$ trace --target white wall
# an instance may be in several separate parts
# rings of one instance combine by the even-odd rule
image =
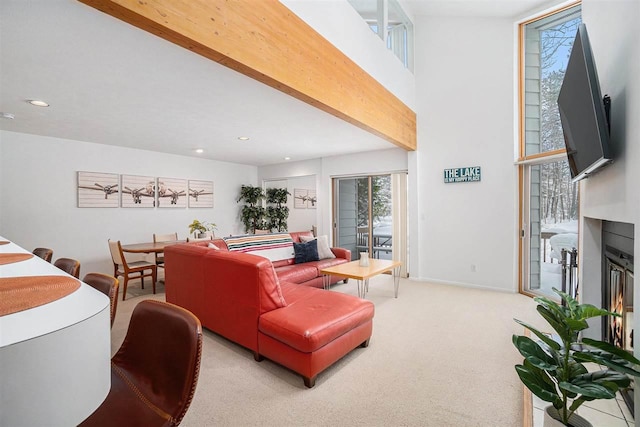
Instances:
[[[597,305],[601,303],[601,220],[617,221],[635,224],[634,252],[636,257],[640,254],[640,195],[637,187],[640,182],[640,124],[640,80],[640,32],[638,26],[640,15],[640,3],[636,0],[603,1],[593,0],[583,0],[583,21],[586,25],[598,73],[602,93],[611,95],[611,139],[614,150],[614,163],[580,183],[580,216],[581,238],[579,245],[579,276],[582,300]],[[640,307],[640,292],[634,292],[634,307]],[[634,316],[633,329],[640,329],[640,316]],[[636,413],[640,412],[640,399],[636,399],[635,406]],[[636,345],[635,356],[640,358],[640,347]]]
[[[316,190],[317,175],[305,175],[307,176],[292,177],[280,180],[273,180],[265,181],[265,187],[269,188],[273,187],[278,188],[286,188],[290,194],[288,197],[286,205],[289,209],[289,216],[287,222],[288,231],[307,231],[312,229],[312,226],[316,225],[317,218],[316,209],[298,208],[294,208],[294,189]]]
[[[482,287],[513,292],[517,291],[515,254],[517,250],[516,228],[517,178],[513,155],[514,138],[513,107],[514,25],[511,19],[436,17],[417,16],[415,21],[417,54],[415,68],[417,95],[418,133],[418,149],[410,171],[410,199],[418,202],[417,215],[412,211],[413,221],[417,224],[420,248],[411,253],[412,277],[440,282]],[[478,183],[443,184],[443,170],[450,167],[481,166],[483,180]]]
[[[640,196],[637,185],[640,181],[640,123],[637,119],[640,115],[640,56],[639,52],[640,34],[637,28],[640,15],[640,2],[631,0],[623,0],[612,2],[593,1],[585,0],[583,4],[583,21],[586,25],[598,73],[602,94],[609,94],[612,100],[611,113],[611,140],[614,151],[614,163],[581,183],[581,214],[588,217],[634,223],[638,223]]]
[[[257,185],[257,167],[76,141],[9,132],[0,131],[0,183],[2,218],[0,234],[29,250],[39,246],[49,247],[54,250],[54,258],[67,257],[79,259],[82,266],[81,275],[93,271],[108,273],[113,271],[106,239],[118,239],[125,243],[152,241],[153,233],[178,232],[179,238],[187,238],[188,225],[194,218],[217,223],[217,236],[236,234],[242,231],[238,216],[240,206],[236,202],[241,184]],[[214,181],[214,208],[188,208],[184,209],[154,208],[141,209],[129,208],[77,208],[76,171],[85,171],[209,180]]]
[[[295,182],[298,178],[303,179],[310,188],[320,188],[321,182],[322,158],[302,161],[288,162],[272,165],[263,166],[258,168],[258,178],[259,182],[270,181],[290,181]],[[311,225],[319,225],[321,216],[321,209],[307,210],[302,214],[294,212],[293,203],[293,188],[288,184],[290,194],[288,204],[290,211],[290,217],[288,223],[288,227],[289,231],[309,230]],[[318,205],[321,206],[327,203],[318,193]],[[301,211],[299,208],[294,211]]]
[[[371,31],[366,23],[347,0],[280,0],[283,4],[308,24],[397,97],[410,108],[415,111],[415,80],[413,75],[391,51],[387,49],[385,43],[375,34]]]
[[[407,151],[397,148],[374,151],[342,156],[330,157],[308,161],[295,162],[259,167],[258,178],[262,180],[269,180],[312,175],[316,176],[316,185],[318,204],[316,211],[316,222],[319,234],[327,234],[331,239],[332,231],[331,223],[332,217],[332,199],[331,182],[332,178],[338,176],[361,175],[402,171],[407,171]]]
[[[397,148],[392,149],[373,151],[342,156],[326,157],[322,159],[321,184],[318,189],[318,200],[331,200],[332,195],[331,182],[332,178],[336,177],[398,172],[403,171],[407,171],[407,151]],[[329,203],[320,205],[321,220],[319,226],[318,233],[331,236],[332,232],[332,207]],[[412,209],[411,205],[408,209]]]

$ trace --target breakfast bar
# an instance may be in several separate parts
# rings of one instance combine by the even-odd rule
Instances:
[[[4,260],[0,265],[0,311],[0,339],[0,426],[66,426],[77,425],[88,416],[103,402],[109,391],[111,383],[110,356],[110,302],[106,296],[38,257],[0,236],[0,254]],[[57,288],[72,283],[66,295],[61,296]],[[46,294],[56,293],[50,302],[46,302]]]

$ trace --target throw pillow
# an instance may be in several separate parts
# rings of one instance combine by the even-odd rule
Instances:
[[[304,243],[293,243],[295,255],[295,262],[296,264],[319,260],[316,240],[314,240]]]
[[[219,250],[219,246],[218,248],[216,245],[212,243],[208,243],[208,248],[215,249],[215,250]]]
[[[300,236],[300,240],[303,242],[308,242],[313,240],[317,240],[318,255],[320,260],[332,258],[337,258],[331,250],[328,241],[328,236],[326,235],[316,237],[306,236]]]

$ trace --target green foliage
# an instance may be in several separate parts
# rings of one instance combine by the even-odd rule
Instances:
[[[258,204],[265,198],[264,190],[260,187],[256,187],[247,185],[242,185],[237,202],[243,202],[246,204],[242,207],[241,214],[241,220],[245,227],[245,232],[250,233],[254,233],[256,229],[266,229],[266,224],[265,217],[266,211],[264,207]]]
[[[217,227],[215,223],[202,222],[196,219],[194,219],[192,223],[188,225],[190,233],[197,237],[197,234],[202,233],[209,231],[214,231]]]
[[[515,366],[517,374],[526,387],[539,398],[552,404],[559,412],[563,424],[568,425],[569,418],[583,402],[598,399],[613,399],[618,389],[628,387],[631,381],[627,375],[640,376],[640,372],[636,368],[640,361],[627,352],[608,343],[587,338],[581,339],[580,332],[588,328],[586,320],[590,318],[610,315],[615,317],[619,315],[589,304],[579,304],[574,298],[554,288],[554,292],[558,294],[567,305],[563,306],[547,298],[539,297],[534,299],[538,304],[537,311],[544,318],[559,337],[559,343],[532,326],[516,319],[515,321],[533,333],[540,340],[536,341],[528,337],[513,335],[512,342],[524,358],[523,364]],[[608,368],[590,373],[582,363],[591,362]]]
[[[275,230],[279,232],[287,231],[287,221],[289,214],[289,208],[285,205],[290,194],[286,188],[266,188],[266,202],[271,205],[266,208],[267,228],[271,230]]]
[[[247,185],[242,185],[239,197],[237,200],[237,203],[241,201],[247,204],[251,205],[255,205],[265,198],[264,190],[260,187]]]
[[[381,218],[386,217],[391,215],[391,182],[390,175],[372,176],[371,179],[372,207],[373,221],[377,221]],[[359,178],[357,181],[358,205],[357,203],[358,213],[358,226],[367,226],[369,213],[369,193],[368,178]]]

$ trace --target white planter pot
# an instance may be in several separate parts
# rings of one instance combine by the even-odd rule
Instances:
[[[566,427],[561,421],[559,421],[560,417],[558,411],[554,407],[550,405],[545,408],[544,412],[543,427]],[[579,415],[574,413],[569,419],[569,426],[574,427],[593,427],[591,423]]]

